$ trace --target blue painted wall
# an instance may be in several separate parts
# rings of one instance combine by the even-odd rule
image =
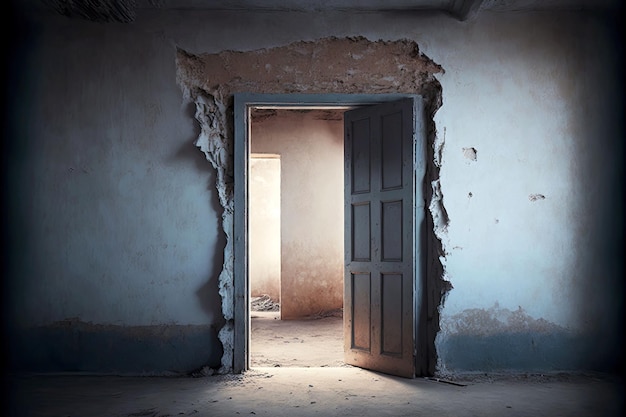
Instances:
[[[10,365],[17,369],[130,373],[188,372],[204,365],[218,366],[223,349],[216,336],[223,323],[217,282],[223,259],[224,242],[212,168],[193,144],[198,133],[192,106],[186,102],[176,81],[176,47],[195,53],[254,49],[331,36],[365,36],[372,40],[409,38],[446,71],[440,76],[443,104],[435,116],[440,152],[441,186],[450,223],[438,232],[445,250],[446,277],[453,286],[440,309],[442,329],[437,338],[440,371],[600,369],[617,369],[621,356],[623,213],[623,97],[621,44],[607,21],[596,15],[577,13],[480,13],[476,19],[461,23],[448,16],[328,13],[312,17],[302,13],[211,12],[158,10],[141,12],[133,24],[97,24],[40,13],[16,26],[10,52],[4,153],[6,217],[5,329],[11,337]]]

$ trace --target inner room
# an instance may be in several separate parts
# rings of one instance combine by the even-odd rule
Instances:
[[[311,367],[344,366],[343,358],[343,338],[344,210],[343,109],[311,108],[253,108],[250,116],[249,211],[250,359],[250,367],[283,366]]]

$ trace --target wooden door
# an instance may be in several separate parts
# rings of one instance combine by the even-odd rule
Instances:
[[[423,145],[423,138],[416,138],[416,131],[423,132],[421,106],[416,98],[403,100],[350,110],[345,113],[345,223],[344,326],[345,362],[351,365],[404,377],[415,377],[416,338],[415,315],[416,269],[415,265],[416,243],[415,233],[416,199],[421,199],[418,218],[423,218],[422,185],[416,190],[416,173],[421,183],[423,176],[423,160],[416,164],[416,143]]]

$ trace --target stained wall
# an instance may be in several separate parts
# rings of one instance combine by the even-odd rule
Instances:
[[[3,291],[11,365],[18,369],[128,373],[186,373],[203,366],[222,367],[225,342],[217,335],[233,317],[225,314],[220,276],[233,259],[225,259],[224,206],[214,183],[229,174],[216,170],[194,144],[202,131],[195,117],[197,106],[180,86],[177,62],[181,50],[189,57],[226,51],[250,51],[331,37],[361,36],[370,41],[409,39],[440,69],[424,71],[440,83],[441,105],[433,116],[433,165],[441,169],[437,176],[438,215],[432,223],[442,247],[433,256],[442,263],[441,280],[450,283],[436,307],[438,329],[432,337],[438,372],[513,370],[616,369],[621,361],[623,302],[623,123],[622,49],[612,21],[593,13],[479,13],[475,19],[462,23],[447,15],[378,13],[221,12],[142,10],[133,24],[97,24],[39,12],[14,25],[7,74],[6,138],[4,148],[7,264]],[[337,78],[344,91],[358,92],[362,84]],[[231,73],[246,73],[234,61],[224,62]],[[274,81],[290,69],[273,67]],[[202,84],[221,91],[210,77]],[[237,86],[246,91],[246,79]]]

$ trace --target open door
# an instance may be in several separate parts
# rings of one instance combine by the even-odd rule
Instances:
[[[416,135],[423,135],[421,103],[416,97],[347,111],[344,115],[345,131],[345,231],[344,320],[345,363],[352,365],[394,375],[412,378],[416,372],[416,292],[420,292],[418,272],[422,268],[416,268],[417,249],[415,225],[423,219],[423,192],[421,186],[416,189],[416,177],[421,183],[424,173],[424,162],[422,156],[423,138]]]

